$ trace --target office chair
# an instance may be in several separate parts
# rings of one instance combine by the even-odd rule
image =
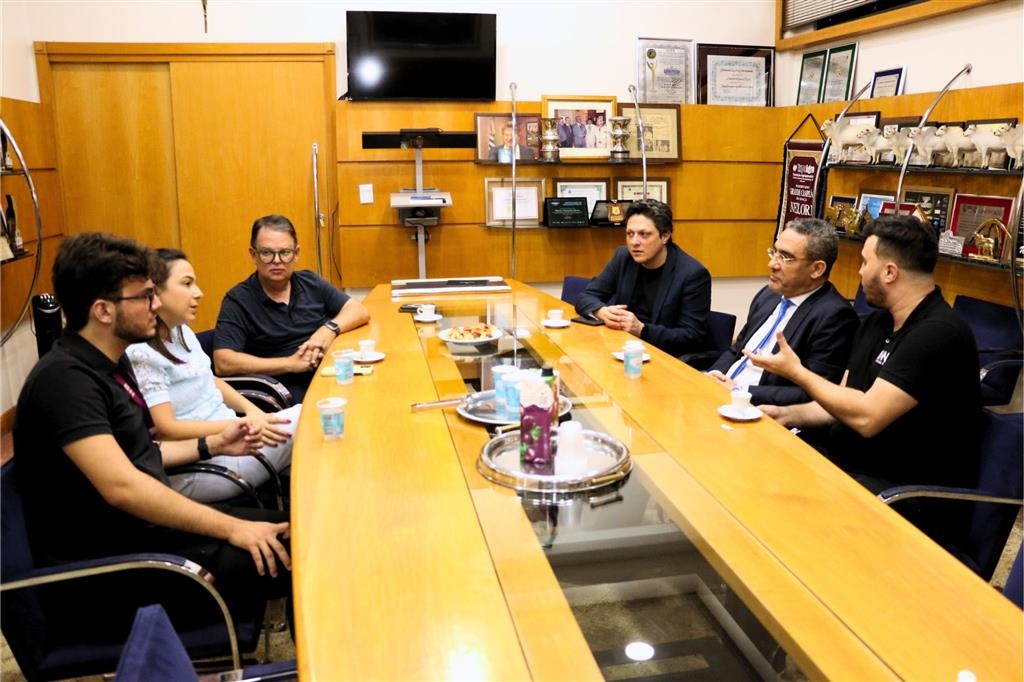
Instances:
[[[1013,308],[959,294],[954,300],[953,308],[969,326],[974,334],[978,348],[982,399],[982,405],[1004,405],[1010,402],[1015,391],[1024,361],[1024,338],[1017,315]]]
[[[191,656],[198,658],[230,656],[233,667],[240,667],[239,650],[256,651],[266,604],[253,603],[252,616],[236,623],[214,584],[207,580],[208,574],[202,567],[177,555],[161,553],[138,553],[71,562],[53,567],[38,567],[32,553],[20,495],[13,481],[13,460],[0,467],[0,592],[3,596],[3,607],[0,611],[0,627],[24,676],[29,680],[49,680],[107,673],[116,668],[136,608],[156,600],[145,588],[174,590],[176,605],[187,604],[196,621],[183,632],[182,639]],[[102,594],[109,609],[99,624],[95,613],[76,608],[78,594]],[[125,612],[124,622],[109,614]],[[97,586],[105,580],[108,588],[100,591]],[[109,588],[113,578],[117,578],[116,589]]]
[[[862,319],[875,310],[867,302],[865,293],[863,288],[863,284],[859,284],[854,300],[852,302],[852,306],[857,314]]]
[[[979,471],[977,488],[960,488],[924,485],[918,486],[909,485],[891,488],[878,493],[879,499],[888,504],[911,498],[934,498],[948,500],[947,504],[953,504],[955,500],[974,502],[973,509],[965,508],[964,513],[972,515],[966,546],[949,549],[981,577],[990,580],[1002,554],[1012,527],[1024,502],[1024,418],[1020,413],[1001,414],[983,409]]]
[[[678,358],[698,371],[705,371],[712,366],[722,353],[729,349],[733,341],[737,319],[735,315],[716,311],[709,311],[707,319],[708,333],[708,349],[704,351],[683,354]]]
[[[561,300],[571,305],[575,306],[578,297],[590,282],[592,278],[568,275],[563,278],[563,284],[561,294]]]
[[[263,374],[244,374],[234,376],[220,377],[242,395],[266,412],[277,412],[292,406],[294,401],[288,389],[279,381],[271,376]],[[212,362],[213,358],[214,329],[209,329],[196,334],[202,349]]]
[[[188,653],[163,607],[157,603],[140,608],[137,613],[114,676],[115,682],[149,682],[156,679],[165,682],[195,682],[199,679]],[[290,660],[253,666],[221,673],[219,679],[244,680],[298,680],[296,661]]]

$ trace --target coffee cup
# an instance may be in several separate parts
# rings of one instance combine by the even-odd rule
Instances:
[[[419,306],[416,310],[416,315],[419,317],[432,317],[435,315],[436,307],[434,304],[425,304]]]
[[[751,392],[744,390],[733,390],[731,393],[731,402],[733,409],[742,412],[749,410],[752,406],[751,399]]]
[[[563,318],[564,311],[560,309],[552,309],[547,311],[547,319],[552,322],[561,322]]]
[[[338,440],[343,436],[345,425],[345,407],[347,402],[344,398],[336,397],[329,397],[317,401],[316,405],[320,414],[323,436],[325,440]]]
[[[372,356],[375,351],[375,339],[367,339],[359,341],[359,354],[364,360]]]

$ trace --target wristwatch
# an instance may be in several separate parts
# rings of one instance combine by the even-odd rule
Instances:
[[[332,331],[336,335],[340,334],[340,327],[333,319],[329,319],[321,325]]]

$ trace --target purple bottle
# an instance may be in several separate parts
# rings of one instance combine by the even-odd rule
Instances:
[[[524,469],[534,473],[554,474],[554,455],[551,438],[553,395],[552,387],[540,377],[530,376],[520,381],[520,461]]]

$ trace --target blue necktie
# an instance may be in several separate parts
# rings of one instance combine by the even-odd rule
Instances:
[[[756,354],[764,348],[773,337],[776,330],[783,319],[788,309],[792,304],[790,300],[782,298],[779,306],[779,310],[770,328],[767,333],[753,350],[752,353]],[[745,355],[741,362],[728,378],[734,379],[742,372],[746,365],[749,359]]]

